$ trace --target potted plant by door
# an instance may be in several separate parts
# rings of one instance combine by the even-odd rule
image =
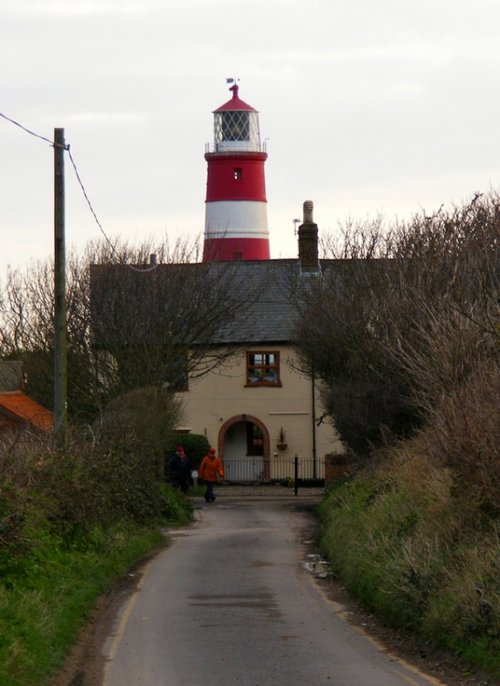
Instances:
[[[280,450],[284,450],[287,448],[287,444],[285,432],[283,428],[284,427],[281,427],[278,433],[277,440],[277,448]]]

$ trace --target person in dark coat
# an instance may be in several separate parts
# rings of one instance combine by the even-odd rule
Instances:
[[[191,470],[191,465],[189,460],[182,445],[178,445],[175,451],[169,459],[167,467],[168,477],[173,486],[178,487],[184,493],[188,492],[189,486],[193,484],[193,480]]]

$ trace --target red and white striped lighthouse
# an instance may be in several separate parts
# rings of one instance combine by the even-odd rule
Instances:
[[[214,149],[206,151],[207,169],[207,183],[204,246],[203,261],[242,260],[266,260],[270,258],[264,166],[267,154],[261,145],[258,111],[238,98],[239,86],[235,83],[230,89],[233,94],[230,100],[214,111]]]

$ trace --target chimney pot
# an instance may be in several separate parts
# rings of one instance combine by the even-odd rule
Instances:
[[[318,256],[318,227],[313,221],[313,202],[309,200],[303,203],[303,223],[298,230],[298,243],[299,259],[302,272],[318,272],[320,268]]]
[[[309,200],[306,200],[303,204],[303,220],[304,224],[309,223],[313,223],[313,201]]]

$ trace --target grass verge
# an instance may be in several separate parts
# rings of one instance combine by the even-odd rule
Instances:
[[[31,546],[29,554],[17,559],[9,572],[0,581],[0,685],[5,686],[48,686],[62,665],[98,598],[139,559],[165,541],[160,529],[162,525],[180,525],[189,520],[192,512],[192,506],[189,500],[167,488],[168,493],[164,500],[163,520],[140,525],[129,520],[116,523],[106,528],[97,526],[80,538],[76,538],[70,542],[54,535],[48,528],[37,530],[36,544]]]
[[[68,548],[55,539],[44,537],[18,574],[7,586],[0,586],[0,683],[4,686],[45,686],[61,666],[98,597],[139,558],[163,541],[159,528],[141,527],[125,522],[107,531],[94,529],[92,542]]]
[[[388,625],[409,630],[422,637],[431,645],[448,650],[470,667],[483,669],[500,677],[500,592],[498,570],[500,555],[500,532],[495,518],[482,516],[462,492],[457,493],[452,476],[448,470],[431,464],[420,455],[395,464],[385,463],[380,470],[370,469],[330,491],[321,507],[323,524],[322,549],[331,562],[334,572],[353,596]]]

